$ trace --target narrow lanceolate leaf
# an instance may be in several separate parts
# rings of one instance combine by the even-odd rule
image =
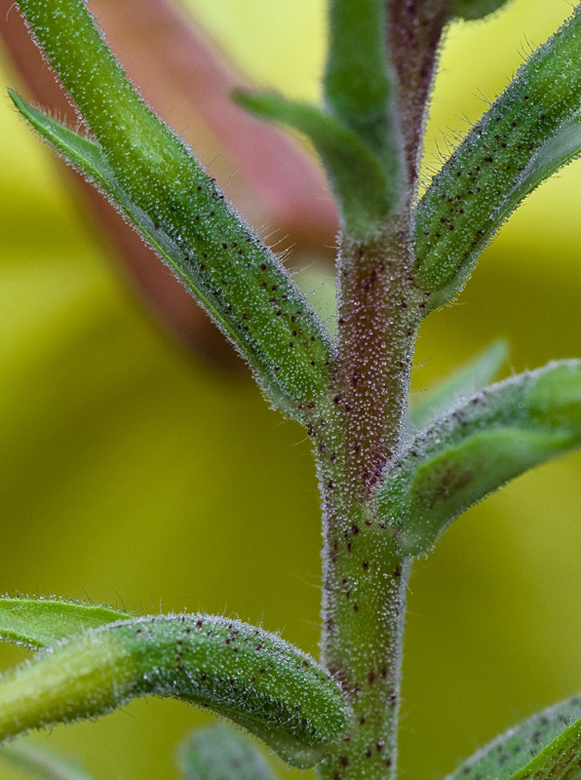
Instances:
[[[483,388],[494,380],[508,357],[508,345],[506,341],[500,339],[495,341],[472,359],[457,370],[443,382],[431,390],[412,407],[410,414],[410,427],[416,430],[423,429],[433,422],[447,410]]]
[[[420,555],[430,550],[441,533],[464,511],[490,493],[528,469],[581,444],[581,361],[553,362],[542,369],[517,376],[486,389],[460,404],[426,430],[417,435],[403,455],[394,463],[379,486],[375,497],[378,513],[393,530],[403,555]]]
[[[416,229],[416,275],[418,283],[431,293],[429,309],[433,309],[450,300],[463,286],[481,252],[508,216],[535,187],[562,166],[581,153],[581,126],[578,114],[581,103],[581,8],[577,7],[567,23],[520,68],[514,80],[468,135],[435,178],[418,205]]]
[[[275,775],[259,752],[248,738],[223,723],[212,727],[194,731],[179,747],[178,760],[183,777],[187,780],[275,780]]]
[[[134,91],[103,41],[83,0],[23,0],[19,4],[47,56],[94,133],[99,144],[74,140],[71,133],[19,102],[18,107],[35,126],[70,161],[97,184],[124,213],[203,306],[249,362],[262,386],[276,404],[300,419],[297,407],[317,398],[326,383],[331,357],[330,341],[327,332],[274,253],[267,249],[225,198],[182,141],[156,117]]]
[[[44,648],[72,635],[118,621],[132,619],[131,615],[99,605],[91,605],[55,600],[20,598],[0,598],[0,640],[22,645],[31,649]]]
[[[326,101],[331,112],[347,126],[357,133],[383,161],[394,182],[401,176],[401,145],[393,107],[394,79],[386,48],[385,33],[387,23],[385,0],[331,0],[329,7],[329,47],[324,84]]]
[[[54,754],[26,743],[16,743],[0,748],[0,760],[13,767],[39,780],[93,780],[93,776],[72,762]]]
[[[581,755],[581,719],[579,719],[558,736],[527,764],[511,776],[511,780],[576,780],[580,777]]]
[[[324,113],[315,106],[288,100],[281,96],[273,93],[254,94],[237,91],[234,96],[238,103],[260,118],[286,125],[306,135],[311,139],[326,170],[331,184],[340,206],[343,225],[347,234],[356,239],[363,239],[371,233],[389,212],[397,198],[392,177],[388,176],[383,163],[377,154],[358,134],[337,118]]]
[[[581,697],[577,696],[549,708],[537,714],[498,737],[461,764],[459,768],[444,780],[507,780],[536,756],[569,726],[581,718]]]
[[[473,20],[482,18],[494,12],[506,4],[508,0],[455,0],[452,4],[452,15],[468,20]]]
[[[312,766],[324,757],[327,745],[340,739],[346,727],[348,714],[343,695],[337,683],[311,658],[277,636],[235,620],[199,614],[139,618],[93,629],[49,648],[33,662],[0,679],[0,739],[37,727],[103,715],[135,698],[150,695],[173,698],[210,708],[252,732],[290,763],[301,767]]]

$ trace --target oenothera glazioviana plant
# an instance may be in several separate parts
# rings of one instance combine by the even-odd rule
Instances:
[[[414,408],[408,409],[409,378],[417,330],[425,317],[457,296],[481,252],[505,219],[538,184],[581,152],[581,5],[566,24],[523,65],[510,85],[458,147],[419,199],[418,168],[423,125],[440,37],[453,18],[478,19],[502,6],[502,0],[329,0],[329,51],[321,107],[238,89],[232,97],[256,117],[303,132],[314,145],[336,198],[341,222],[337,268],[337,335],[328,331],[275,254],[243,220],[180,138],[151,111],[127,80],[82,0],[21,0],[17,4],[37,42],[80,112],[90,132],[79,134],[10,93],[16,108],[41,136],[116,205],[247,360],[269,403],[305,427],[313,443],[323,507],[323,612],[320,663],[276,636],[240,621],[201,613],[138,617],[102,607],[18,598],[0,600],[0,635],[38,650],[36,659],[0,680],[0,738],[6,739],[32,728],[104,714],[138,696],[165,696],[208,707],[258,737],[292,766],[315,766],[323,779],[340,780],[395,777],[405,594],[412,560],[429,552],[445,529],[467,508],[525,470],[581,443],[581,361],[565,360],[488,387],[505,358],[503,345],[495,344]],[[453,776],[480,780],[576,776],[581,750],[581,702],[573,698],[530,719],[466,761]],[[244,736],[223,728],[191,737],[179,755],[186,778],[265,777],[271,773]],[[1,754],[14,764],[46,778],[87,776],[30,748],[11,745]]]

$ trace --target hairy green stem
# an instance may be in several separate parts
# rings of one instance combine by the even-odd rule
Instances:
[[[327,780],[384,779],[396,776],[398,714],[400,698],[400,676],[407,579],[410,565],[395,551],[391,531],[363,505],[350,502],[345,490],[335,497],[327,488],[325,499],[326,536],[325,541],[325,580],[323,592],[324,623],[322,649],[324,662],[340,683],[354,714],[343,743],[326,758],[321,767],[321,776]]]
[[[339,303],[338,366],[327,413],[311,431],[315,445],[324,513],[324,566],[322,661],[339,681],[354,713],[344,742],[326,758],[321,768],[322,777],[334,780],[394,777],[396,764],[402,633],[408,565],[396,548],[391,529],[374,515],[371,500],[376,483],[401,445],[409,384],[410,358],[425,296],[415,288],[410,272],[409,229],[405,216],[393,215],[370,242],[343,241],[339,267]]]

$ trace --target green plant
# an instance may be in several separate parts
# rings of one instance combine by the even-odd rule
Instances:
[[[314,443],[325,514],[323,668],[280,639],[239,622],[199,614],[141,618],[91,607],[13,598],[2,601],[3,636],[48,650],[34,663],[5,678],[0,689],[0,718],[6,737],[32,726],[100,714],[132,697],[153,693],[207,705],[259,736],[292,765],[317,765],[323,777],[387,776],[395,772],[401,646],[406,583],[412,558],[427,553],[447,526],[469,506],[522,471],[580,443],[580,363],[568,360],[487,388],[504,355],[497,345],[408,416],[407,397],[415,333],[424,317],[456,295],[481,251],[504,219],[534,187],[581,150],[577,111],[581,81],[575,66],[580,12],[524,65],[512,84],[463,142],[415,206],[421,125],[440,32],[454,15],[478,17],[494,9],[488,3],[423,3],[414,8],[338,1],[331,5],[331,40],[326,82],[326,111],[273,96],[237,92],[237,100],[259,116],[292,126],[310,136],[326,168],[342,213],[337,339],[331,337],[274,255],[237,216],[178,139],[138,99],[102,43],[82,3],[64,0],[48,4],[32,1],[19,4],[97,140],[79,135],[12,96],[17,108],[42,135],[115,201],[245,355],[270,402],[306,427]],[[465,775],[501,776],[572,773],[577,754],[579,702],[572,700],[526,724],[458,771]],[[223,751],[249,749],[235,737],[221,735]],[[203,739],[189,748],[192,765],[205,750]]]

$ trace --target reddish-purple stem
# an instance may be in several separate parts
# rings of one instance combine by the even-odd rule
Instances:
[[[437,62],[438,49],[444,27],[449,19],[450,0],[397,0],[388,4],[388,16],[387,43],[391,59],[396,71],[398,82],[398,106],[401,124],[405,142],[405,153],[410,183],[417,181],[418,170],[427,104]]]

